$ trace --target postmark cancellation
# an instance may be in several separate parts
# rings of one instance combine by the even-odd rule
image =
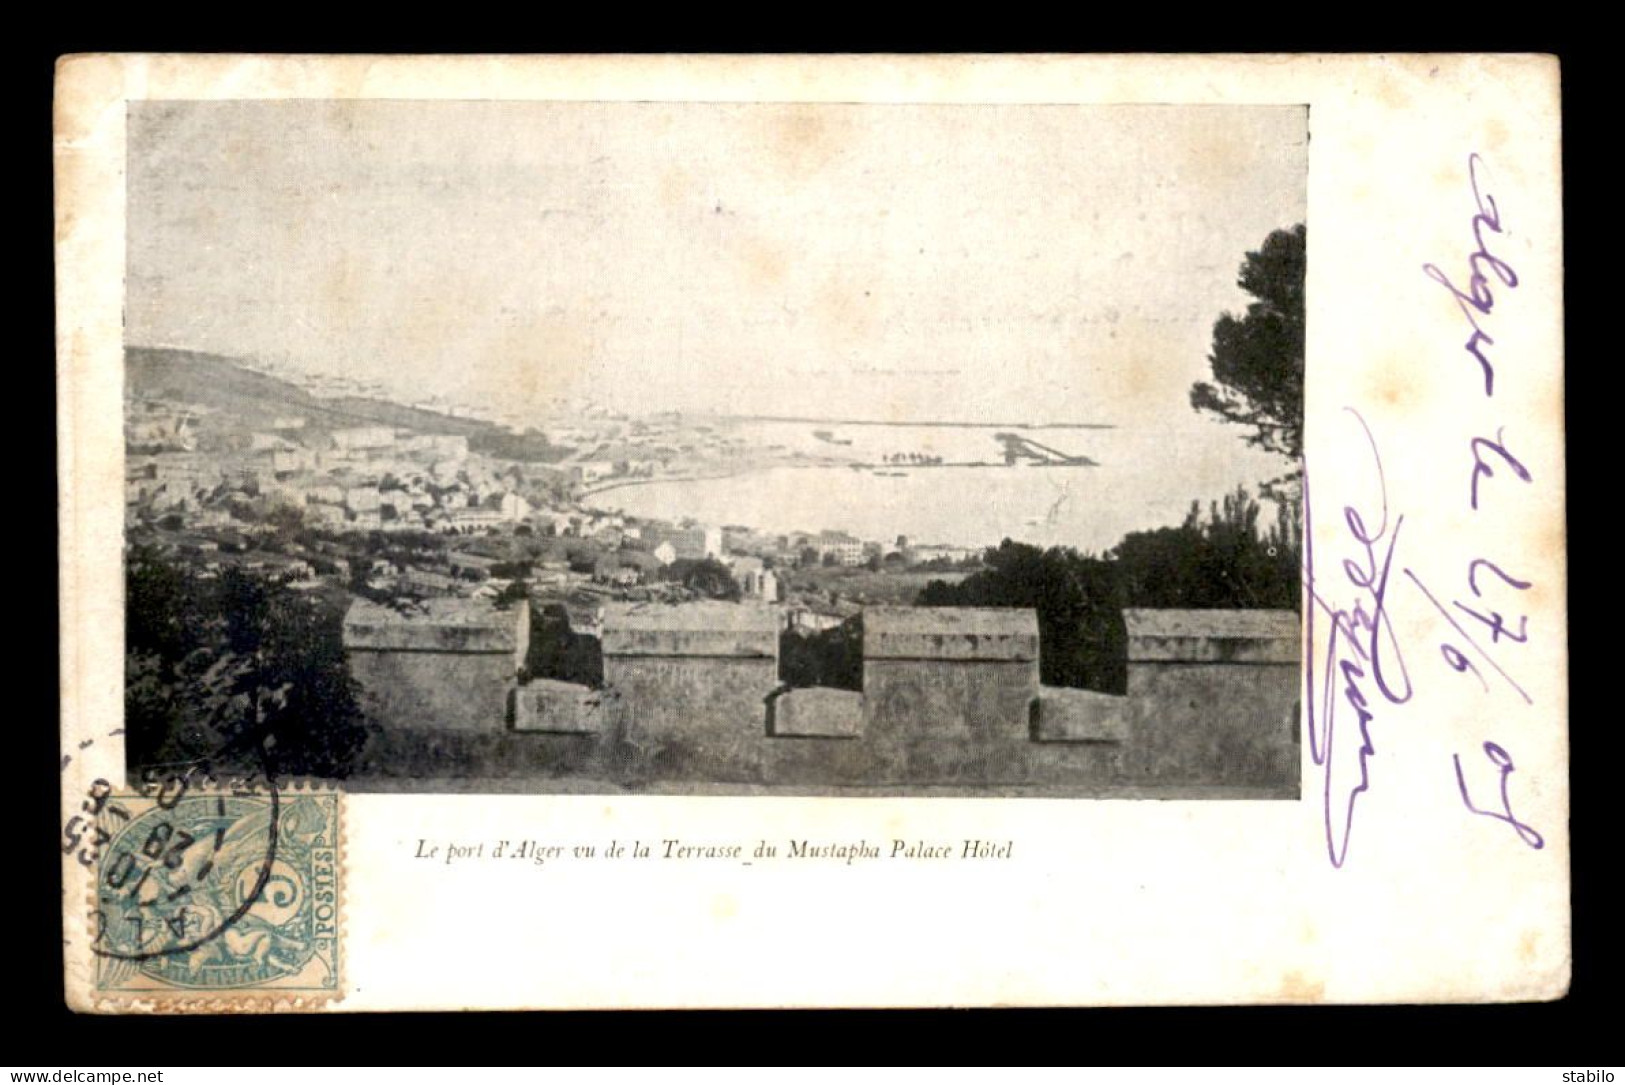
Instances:
[[[170,788],[151,795],[108,794],[94,802],[93,823],[86,825],[94,842],[89,932],[94,960],[91,1008],[101,1012],[251,1012],[312,1010],[342,996],[343,851],[340,795],[333,791],[277,788],[263,785],[172,796]]]

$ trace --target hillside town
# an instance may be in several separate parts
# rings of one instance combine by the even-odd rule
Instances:
[[[606,483],[712,468],[739,453],[738,438],[674,417],[634,420],[584,413],[541,434],[512,425],[502,431],[533,443],[540,437],[552,458],[519,458],[473,449],[467,433],[433,432],[432,419],[454,417],[414,407],[430,425],[344,424],[309,407],[278,414],[271,403],[246,420],[243,411],[136,390],[126,402],[126,502],[129,545],[147,545],[186,561],[206,579],[235,564],[309,593],[497,600],[524,592],[534,604],[563,603],[577,629],[593,629],[603,604],[618,601],[742,598],[781,603],[787,625],[811,631],[832,628],[868,603],[909,601],[929,579],[958,580],[980,560],[975,549],[894,539],[863,539],[827,527],[774,535],[744,525],[646,520],[601,508],[590,495]]]

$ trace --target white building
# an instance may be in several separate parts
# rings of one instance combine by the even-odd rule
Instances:
[[[822,613],[803,608],[795,608],[785,611],[785,620],[788,627],[804,632],[820,632],[835,628],[842,624],[844,619],[839,615]]]
[[[730,559],[730,568],[736,581],[745,595],[771,602],[776,601],[778,597],[778,579],[772,570],[765,568],[763,560],[753,556],[743,556]]]
[[[514,493],[507,493],[502,497],[501,506],[501,513],[506,520],[516,523],[523,521],[531,514],[532,510],[530,503],[521,495]]]
[[[305,491],[307,500],[313,504],[321,504],[338,506],[344,504],[345,492],[341,487],[331,484],[322,484],[308,487]]]
[[[842,532],[826,531],[819,534],[814,544],[822,560],[832,554],[841,565],[854,566],[862,564],[865,559],[863,541]]]
[[[250,435],[250,449],[257,452],[264,451],[285,450],[295,447],[292,443],[278,434],[272,433],[257,432]]]
[[[571,473],[581,484],[590,484],[612,476],[615,472],[615,464],[610,461],[583,461],[571,466]]]
[[[344,504],[350,511],[358,513],[368,512],[376,514],[381,506],[381,498],[378,489],[371,487],[357,487],[346,490],[344,494]]]
[[[274,471],[280,473],[313,469],[315,462],[315,455],[307,449],[289,447],[274,449],[271,457]]]
[[[395,441],[394,430],[389,426],[367,426],[343,429],[334,431],[332,437],[336,448],[343,450],[381,449],[391,447]]]
[[[465,534],[480,531],[508,523],[500,510],[475,507],[450,510],[441,525],[442,532]]]
[[[925,544],[910,546],[905,552],[905,556],[912,562],[918,563],[941,559],[953,561],[961,561],[979,554],[979,550],[974,548],[941,544]]]

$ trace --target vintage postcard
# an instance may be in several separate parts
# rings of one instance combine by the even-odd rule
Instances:
[[[56,99],[65,969],[71,1006],[95,1012],[1515,1001],[1560,998],[1570,975],[1559,68],[1538,56],[955,57],[305,57],[83,55],[59,64]]]

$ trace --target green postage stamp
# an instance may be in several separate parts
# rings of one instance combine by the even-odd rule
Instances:
[[[96,958],[95,987],[100,998],[115,1002],[152,1002],[157,1009],[203,1008],[202,1004],[273,1003],[301,1010],[340,994],[342,875],[340,805],[337,793],[279,793],[264,787],[215,794],[186,794],[170,802],[163,791],[152,797],[94,796],[88,843],[94,844],[95,896],[91,918]]]

